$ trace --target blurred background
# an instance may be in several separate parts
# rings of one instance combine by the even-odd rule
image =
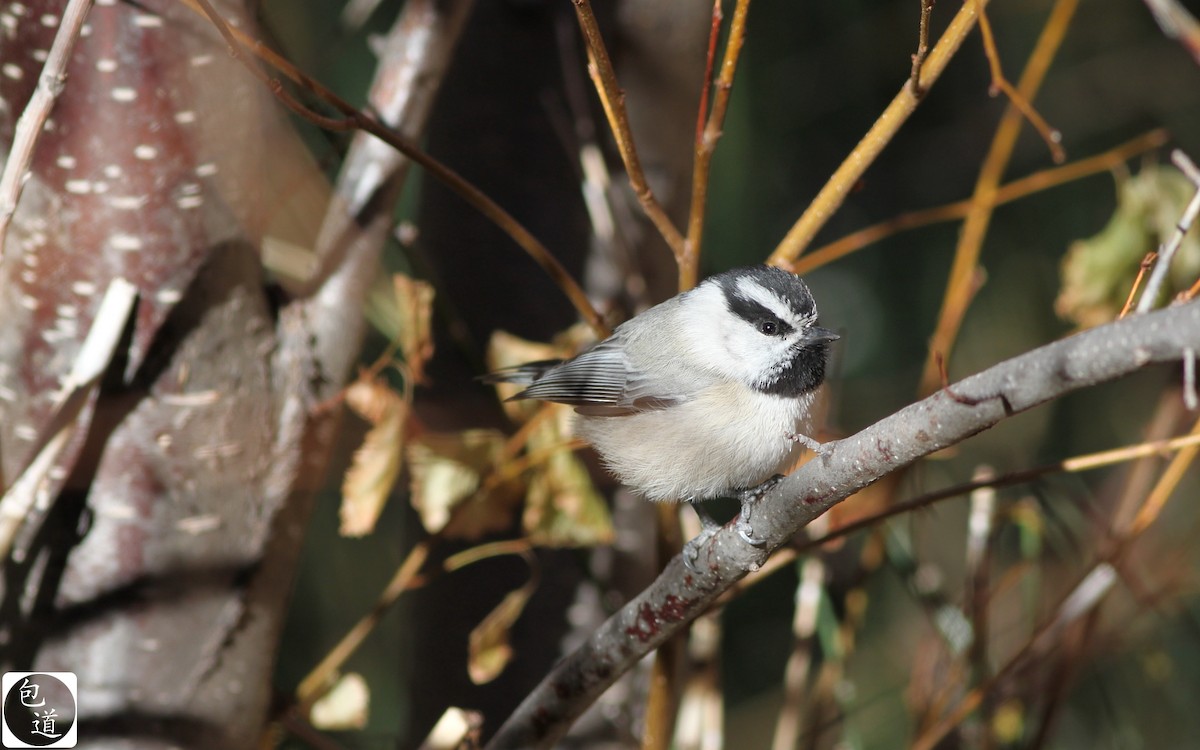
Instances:
[[[946,733],[939,747],[1188,747],[1200,731],[1200,601],[1196,596],[1197,472],[1188,469],[1153,524],[1120,555],[1119,579],[1098,607],[1035,644],[1033,634],[1061,613],[1060,602],[1119,542],[1122,519],[1143,505],[1172,456],[1082,473],[1050,472],[984,497],[950,499],[816,549],[809,548],[747,588],[720,611],[719,658],[702,660],[698,673],[718,673],[724,747],[905,747],[978,687],[980,707]],[[1162,240],[1161,212],[1176,218],[1190,194],[1161,173],[1144,184],[1150,208],[1136,209],[1131,180],[1168,164],[1171,147],[1200,159],[1200,66],[1184,45],[1163,35],[1146,4],[1129,0],[1090,0],[1076,11],[1033,106],[1061,135],[1069,164],[1162,129],[1166,145],[996,208],[982,247],[978,288],[946,365],[951,381],[1073,332],[1081,323],[1062,314],[1063,260],[1076,242],[1109,232],[1083,251],[1120,256],[1091,268],[1125,296],[1142,257]],[[539,236],[615,320],[675,292],[674,263],[627,193],[615,212],[628,255],[617,264],[595,238],[581,192],[580,148],[591,141],[602,148],[619,194],[627,185],[584,67],[582,42],[570,2],[509,1],[476,4],[431,117],[424,143],[432,154],[479,186]],[[702,268],[705,273],[764,260],[904,84],[918,40],[919,2],[755,3],[709,188]],[[537,587],[510,632],[513,658],[493,681],[475,685],[468,676],[467,633],[530,575],[530,563],[513,554],[428,579],[393,606],[346,665],[370,686],[369,718],[361,729],[333,733],[343,748],[416,747],[448,705],[480,710],[492,731],[565,649],[654,575],[653,510],[617,496],[611,505],[615,547],[537,547]],[[417,431],[448,432],[479,427],[515,430],[489,390],[476,383],[493,330],[545,342],[578,320],[559,290],[509,239],[426,175],[413,171],[395,211],[405,242],[391,241],[386,269],[430,280],[435,290],[435,355],[415,396]],[[957,219],[898,232],[806,273],[826,326],[841,331],[824,400],[823,439],[849,435],[915,400],[962,224]],[[966,482],[983,470],[1002,475],[1096,451],[1187,433],[1196,417],[1182,406],[1176,369],[1156,368],[1020,415],[844,504],[838,524],[905,499]],[[878,221],[969,198],[1008,100],[991,94],[988,64],[978,29],[812,244],[814,249]],[[371,605],[425,531],[408,501],[406,473],[372,535],[348,539],[337,534],[341,476],[367,425],[347,417],[339,452],[311,524],[274,681],[286,695]],[[630,1],[597,8],[652,185],[674,216],[683,217],[711,5]],[[376,67],[370,40],[390,27],[403,4],[384,0],[361,25],[345,24],[339,0],[262,1],[262,32],[285,56],[359,106]],[[1004,74],[1016,82],[1055,4],[1042,0],[1009,0],[988,9]],[[634,680],[584,723],[572,746],[639,746],[643,693]],[[1047,146],[1026,124],[1004,174],[1004,183],[1055,167]],[[317,160],[335,174],[347,138],[299,124]],[[521,536],[516,513],[510,529],[441,544],[431,554],[435,562],[484,542]],[[795,625],[798,593],[807,579],[820,604],[807,624]],[[961,6],[942,2],[932,12],[930,38],[936,40]],[[376,331],[362,357],[372,363],[389,343]],[[616,491],[583,451],[604,496]],[[779,725],[782,716],[796,718],[793,743]]]

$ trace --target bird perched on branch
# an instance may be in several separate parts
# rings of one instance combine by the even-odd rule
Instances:
[[[840,337],[819,325],[815,303],[807,285],[797,276],[776,267],[752,266],[725,271],[621,324],[608,339],[570,359],[533,362],[485,375],[484,381],[514,383],[528,386],[511,399],[533,399],[572,405],[578,414],[575,431],[595,448],[608,468],[628,488],[653,501],[690,501],[700,517],[705,530],[685,548],[685,559],[693,563],[700,545],[720,527],[697,502],[714,497],[735,496],[743,503],[736,529],[750,544],[763,544],[750,525],[754,505],[775,482],[800,443],[819,453],[820,444],[801,433],[825,374],[829,344]]]

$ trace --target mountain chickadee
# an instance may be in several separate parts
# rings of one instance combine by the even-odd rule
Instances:
[[[578,414],[575,431],[595,448],[611,472],[633,491],[655,501],[691,501],[705,529],[685,550],[685,560],[693,562],[700,546],[720,527],[696,502],[731,495],[743,503],[736,529],[750,544],[762,544],[750,527],[751,508],[774,483],[800,443],[818,452],[821,444],[799,433],[825,375],[829,343],[840,337],[817,324],[817,311],[810,291],[799,277],[776,267],[752,266],[723,272],[621,324],[610,337],[572,359],[532,362],[485,376],[486,381],[529,385],[511,399],[534,399],[573,405]]]

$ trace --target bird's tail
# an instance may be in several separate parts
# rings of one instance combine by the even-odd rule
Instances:
[[[477,379],[485,383],[510,383],[522,385],[531,385],[539,379],[549,370],[562,362],[559,358],[525,363],[520,365],[499,370],[481,376]]]

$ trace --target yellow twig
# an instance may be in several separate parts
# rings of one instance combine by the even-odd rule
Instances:
[[[470,565],[490,558],[507,555],[523,555],[531,551],[534,545],[528,538],[523,538],[504,540],[478,545],[446,558],[442,566],[444,571],[453,572]]]
[[[768,260],[769,264],[787,267],[794,262],[808,246],[817,233],[840,206],[849,192],[915,110],[921,98],[913,89],[910,77],[896,96],[778,245]],[[960,9],[929,55],[919,73],[925,91],[938,79],[977,21],[977,2],[966,2]],[[982,7],[988,0],[978,0]]]
[[[981,168],[972,199],[972,207],[966,218],[958,243],[938,322],[930,342],[929,350],[920,386],[920,392],[927,395],[940,387],[940,376],[937,364],[937,355],[947,359],[970,302],[977,290],[978,259],[996,202],[998,186],[1016,143],[1023,117],[1019,108],[1011,102],[1002,116],[988,153]],[[1026,100],[1031,99],[1039,88],[1064,36],[1078,5],[1078,0],[1058,0],[1053,9],[1018,84],[1018,91]],[[983,1],[975,0],[967,6]]]
[[[646,180],[637,152],[624,103],[624,95],[619,86],[589,0],[572,0],[585,42],[589,63],[589,72],[600,99],[633,190],[644,211],[672,250],[678,262],[684,257],[684,239],[654,195]]]
[[[681,290],[691,288],[697,281],[711,163],[722,129],[728,106],[737,65],[745,39],[745,26],[750,0],[738,0],[733,15],[711,110],[704,128],[695,145],[691,203],[689,213],[688,232],[679,266],[679,286]]]
[[[1128,532],[1129,537],[1137,537],[1156,520],[1186,471],[1191,466],[1200,450],[1200,445],[1192,444],[1177,453],[1139,510]],[[1193,438],[1200,438],[1200,420],[1197,420],[1190,434]]]
[[[1156,129],[1100,154],[1068,164],[1039,171],[1000,187],[996,194],[995,205],[1000,206],[1038,192],[1116,167],[1134,156],[1161,146],[1168,141],[1166,130]],[[790,266],[793,272],[802,275],[880,240],[900,232],[940,222],[960,219],[967,215],[972,205],[970,198],[952,203],[906,213],[855,232],[801,257]]]
[[[311,706],[336,680],[337,673],[375,627],[380,619],[403,593],[413,587],[416,577],[427,558],[435,537],[431,537],[419,543],[412,549],[404,562],[398,569],[370,612],[363,616],[359,621],[300,683],[296,691],[299,713],[306,714]]]
[[[993,89],[1003,92],[1010,102],[1030,123],[1040,135],[1050,151],[1055,163],[1062,163],[1066,156],[1061,144],[1061,132],[1050,126],[1024,95],[1012,86],[1003,73],[991,25],[986,13],[981,8],[979,22],[985,50],[985,55],[989,63]]]
[[[1153,265],[1158,256],[1156,252],[1150,251],[1143,259],[1139,265],[1139,270],[1132,284],[1126,300],[1117,318],[1124,318],[1131,310],[1138,291],[1146,274]]]

